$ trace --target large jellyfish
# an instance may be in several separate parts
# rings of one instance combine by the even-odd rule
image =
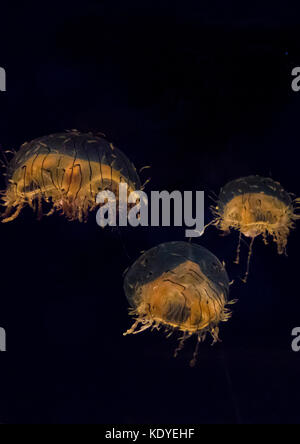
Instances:
[[[89,212],[97,206],[96,197],[99,191],[106,190],[113,191],[118,199],[120,181],[128,184],[128,193],[140,189],[141,185],[138,175],[134,166],[124,154],[101,136],[90,133],[81,133],[76,130],[72,130],[67,132],[54,134],[36,139],[28,143],[23,144],[19,151],[14,155],[7,168],[7,187],[3,195],[4,206],[6,207],[2,222],[8,222],[13,220],[18,216],[25,204],[38,211],[40,217],[42,213],[42,201],[50,203],[51,209],[48,215],[60,210],[70,220],[86,220]]]
[[[267,237],[271,236],[274,242],[276,242],[279,255],[285,253],[288,238],[290,230],[294,228],[296,220],[300,218],[296,212],[299,207],[300,199],[292,199],[292,195],[285,191],[281,185],[272,179],[258,176],[249,176],[229,182],[221,189],[216,206],[212,208],[215,218],[212,223],[223,232],[228,233],[231,229],[238,230],[240,234],[237,255],[236,263],[239,263],[241,240],[242,235],[251,238],[248,259],[247,269],[244,281],[247,280],[254,239],[261,235],[265,243],[267,243]]]
[[[232,314],[227,307],[228,302],[229,288],[229,280],[225,268],[213,254],[202,246],[185,242],[168,242],[160,245],[147,251],[131,266],[126,274],[124,282],[124,289],[131,308],[129,312],[134,319],[133,326],[123,335],[139,333],[149,328],[158,330],[163,326],[169,337],[174,330],[182,331],[182,335],[175,356],[183,347],[185,340],[193,335],[197,336],[197,344],[191,364],[195,365],[199,344],[210,332],[214,344],[218,339],[220,322],[226,322]]]

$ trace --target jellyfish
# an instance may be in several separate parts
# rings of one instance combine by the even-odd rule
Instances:
[[[129,313],[134,319],[133,326],[123,335],[136,334],[148,329],[165,330],[168,337],[175,331],[180,332],[179,345],[175,352],[175,357],[183,347],[186,340],[193,335],[197,337],[197,343],[193,358],[190,364],[194,366],[196,362],[200,342],[205,340],[208,333],[212,336],[214,345],[219,339],[219,328],[220,322],[226,322],[231,316],[231,312],[227,306],[233,301],[228,302],[229,288],[229,280],[224,265],[209,251],[200,245],[184,242],[167,242],[159,245],[144,253],[129,269],[126,273],[124,281],[124,290],[130,306]]]
[[[140,180],[133,164],[123,153],[101,135],[95,135],[91,133],[81,133],[76,130],[41,137],[23,145],[8,164],[6,173],[7,181],[7,187],[3,193],[3,204],[6,208],[2,222],[8,222],[17,218],[23,208],[28,204],[41,218],[43,201],[49,203],[51,208],[47,215],[59,211],[70,220],[86,221],[89,212],[97,206],[96,197],[100,191],[107,190],[113,192],[118,200],[119,185],[122,181],[128,185],[128,193],[141,188]]]
[[[251,239],[250,243],[246,274],[243,280],[245,283],[249,274],[250,259],[252,254],[254,239],[261,235],[265,245],[270,236],[277,245],[278,254],[286,253],[287,240],[290,232],[295,226],[295,221],[300,218],[297,212],[299,208],[300,199],[293,199],[291,194],[285,191],[283,187],[277,182],[270,178],[261,177],[256,175],[241,178],[230,182],[221,189],[216,206],[212,208],[215,218],[212,222],[218,229],[225,233],[229,233],[231,229],[239,231],[239,241],[235,263],[239,263],[242,235]]]

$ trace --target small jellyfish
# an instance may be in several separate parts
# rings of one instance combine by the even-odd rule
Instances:
[[[228,302],[229,288],[229,279],[223,264],[209,251],[203,247],[192,243],[182,242],[170,242],[161,244],[143,254],[127,271],[124,282],[125,293],[131,307],[129,313],[134,319],[133,326],[123,335],[139,333],[149,328],[159,330],[162,326],[167,333],[168,338],[175,330],[182,332],[175,357],[183,347],[185,340],[193,335],[197,336],[197,345],[191,362],[191,366],[195,365],[200,342],[206,338],[207,333],[211,334],[214,343],[218,341],[219,331],[219,324],[228,320],[232,314],[226,305],[234,302]]]
[[[287,241],[290,231],[295,226],[295,222],[300,216],[296,214],[300,201],[299,199],[292,199],[291,194],[285,191],[279,183],[270,178],[266,178],[258,176],[249,176],[229,182],[221,189],[216,206],[211,209],[216,217],[212,222],[216,227],[225,233],[229,233],[231,229],[238,230],[240,234],[237,252],[237,257],[235,262],[239,264],[241,240],[243,235],[251,239],[248,258],[247,269],[244,281],[247,280],[254,239],[261,235],[266,245],[267,243],[267,237],[271,236],[277,245],[278,253],[281,254],[286,252]]]
[[[118,200],[119,186],[121,182],[128,184],[128,193],[141,188],[140,180],[134,166],[124,154],[101,136],[90,133],[81,133],[76,130],[63,132],[39,138],[24,144],[14,156],[7,166],[7,187],[3,194],[4,205],[6,209],[2,222],[8,222],[17,218],[24,206],[29,205],[33,210],[37,209],[40,218],[42,214],[42,203],[46,202],[52,205],[48,215],[58,211],[62,212],[69,220],[86,220],[89,212],[97,206],[96,197],[99,192],[105,190],[112,191]]]

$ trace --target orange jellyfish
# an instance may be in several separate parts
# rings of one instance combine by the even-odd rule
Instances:
[[[212,223],[219,229],[225,233],[229,233],[231,229],[237,230],[240,232],[236,263],[239,263],[241,241],[242,235],[251,238],[248,259],[247,269],[244,281],[246,281],[249,273],[249,265],[253,247],[254,239],[261,235],[266,245],[268,236],[271,236],[277,247],[279,254],[285,253],[288,237],[290,232],[295,226],[295,221],[300,218],[296,212],[299,207],[300,199],[293,199],[291,195],[283,189],[280,183],[276,182],[272,179],[258,176],[249,176],[229,182],[221,189],[216,206],[212,208],[215,218]]]
[[[226,305],[234,302],[228,302],[229,288],[229,279],[223,264],[209,251],[203,247],[195,244],[184,242],[168,242],[151,249],[142,255],[129,269],[125,276],[124,285],[125,293],[131,307],[129,313],[134,319],[133,326],[123,335],[135,334],[150,328],[159,330],[162,326],[169,337],[174,330],[182,332],[178,348],[175,352],[175,356],[183,347],[185,340],[193,335],[197,336],[197,346],[190,366],[195,365],[200,342],[206,338],[207,332],[211,335],[214,343],[218,341],[219,333],[219,324],[228,320],[232,314]]]
[[[6,209],[2,222],[8,222],[17,218],[24,206],[29,205],[33,210],[37,209],[40,218],[42,214],[42,203],[47,201],[51,206],[48,216],[58,210],[70,220],[86,220],[89,212],[97,206],[96,197],[99,191],[106,190],[113,191],[118,199],[120,181],[128,184],[128,193],[141,188],[139,177],[134,166],[124,154],[101,136],[90,133],[81,133],[76,130],[72,130],[67,132],[54,134],[36,139],[22,146],[9,163],[7,169],[7,187],[3,194],[4,205]]]

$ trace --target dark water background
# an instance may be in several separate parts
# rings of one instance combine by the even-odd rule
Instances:
[[[281,6],[262,2],[134,1],[122,1],[27,3],[19,7],[8,4],[1,6],[0,64],[7,71],[7,93],[0,93],[0,143],[3,148],[17,148],[26,140],[70,128],[102,131],[140,167],[152,165],[149,190],[206,190],[206,221],[210,220],[208,196],[230,180],[248,174],[266,175],[280,181],[286,189],[299,195],[299,123],[300,95],[291,90],[291,70],[300,64],[299,39],[300,9],[285,1]],[[123,338],[122,333],[130,324],[122,283],[122,273],[143,251],[166,240],[184,240],[184,231],[180,229],[125,229],[121,231],[101,230],[91,215],[88,224],[70,223],[58,215],[38,222],[29,209],[13,223],[0,226],[1,252],[0,325],[6,328],[8,352],[0,355],[0,420],[8,423],[299,423],[299,389],[300,353],[291,352],[291,330],[300,325],[299,263],[299,230],[290,235],[287,257],[277,256],[275,245],[256,244],[248,284],[236,283],[230,296],[239,299],[232,320],[221,328],[222,343],[212,347],[207,343],[201,346],[198,366],[191,370],[188,365],[194,346],[192,340],[176,360],[171,357],[177,342],[155,332]],[[245,268],[232,265],[238,236],[222,237],[213,228],[197,241],[227,263],[231,279],[242,275]],[[247,248],[243,243],[242,258],[246,260]]]

